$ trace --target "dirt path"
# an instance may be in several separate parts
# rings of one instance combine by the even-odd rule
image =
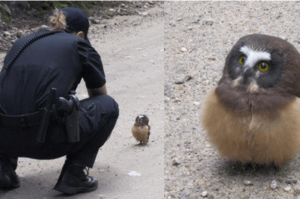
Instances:
[[[107,79],[108,92],[120,105],[120,116],[112,135],[99,152],[94,168],[89,171],[91,175],[98,177],[99,181],[99,188],[94,192],[76,195],[71,198],[120,199],[145,199],[162,198],[164,186],[163,171],[164,154],[163,149],[164,128],[163,79],[164,70],[163,21],[162,17],[156,17],[144,19],[140,16],[126,16],[114,18],[106,23],[117,24],[113,29],[105,30],[101,24],[91,27],[96,31],[89,36],[92,44],[100,54],[104,65]],[[17,171],[21,181],[21,188],[9,191],[0,191],[0,198],[13,199],[32,199],[69,198],[52,189],[58,178],[64,159],[49,160],[39,161],[20,157]],[[137,115],[143,113],[149,116],[152,131],[149,144],[145,146],[139,146],[131,134],[131,128]],[[77,92],[80,99],[86,98],[87,94],[82,81]],[[162,9],[152,9],[152,14],[162,12]],[[4,55],[0,55],[2,59]]]

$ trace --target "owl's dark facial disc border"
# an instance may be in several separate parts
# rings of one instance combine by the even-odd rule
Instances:
[[[263,51],[267,52],[271,54],[271,60],[267,62],[270,64],[270,70],[266,72],[259,72],[259,76],[256,81],[258,86],[265,89],[275,87],[282,79],[282,75],[285,67],[286,61],[285,62],[286,57],[278,50],[271,46],[267,46],[268,42],[265,45],[263,41],[258,41],[251,37],[252,35],[241,38],[234,46],[228,55],[226,59],[225,65],[224,72],[226,72],[231,80],[234,80],[242,76],[242,71],[243,71],[242,67],[239,62],[239,58],[242,56],[246,56],[240,51],[241,47],[245,46],[249,46],[253,49],[259,49],[259,51]],[[250,81],[244,80],[245,83],[249,83]],[[257,66],[254,70],[258,70]]]

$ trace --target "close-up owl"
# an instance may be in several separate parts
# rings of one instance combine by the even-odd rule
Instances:
[[[279,166],[288,162],[293,159],[300,147],[300,101],[298,97],[300,89],[300,55],[294,46],[285,40],[272,36],[257,34],[241,37],[230,51],[226,58],[223,74],[216,88],[207,96],[202,111],[202,122],[210,141],[215,145],[221,156],[228,158],[232,161],[239,161],[243,163],[274,164]]]

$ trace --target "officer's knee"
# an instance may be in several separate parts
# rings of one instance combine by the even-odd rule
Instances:
[[[112,103],[111,114],[117,118],[118,118],[119,114],[119,107],[117,102],[112,98],[111,97],[112,102],[110,103]]]
[[[101,112],[105,112],[107,114],[115,117],[118,118],[119,114],[119,108],[118,104],[111,96],[107,95],[101,95],[100,97],[99,95],[99,100],[97,100],[98,105],[102,108]]]

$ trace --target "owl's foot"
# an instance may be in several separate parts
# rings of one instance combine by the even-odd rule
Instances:
[[[148,141],[144,142],[146,141],[140,141],[139,145],[145,145],[149,142]]]

